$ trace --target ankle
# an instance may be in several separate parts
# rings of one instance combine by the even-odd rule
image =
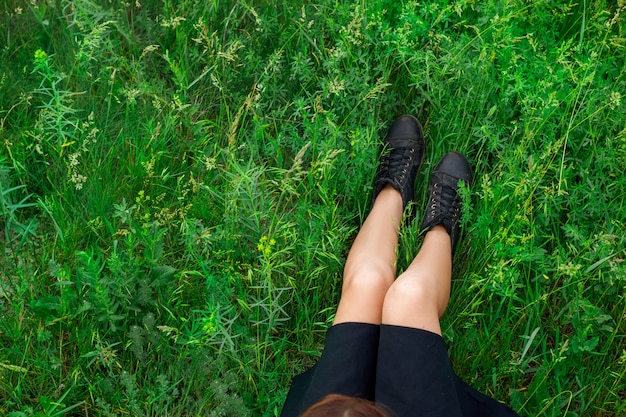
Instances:
[[[385,210],[385,212],[389,213],[398,220],[402,219],[403,213],[403,202],[401,193],[392,186],[387,184],[379,193],[374,203],[373,209],[379,207]]]
[[[376,201],[381,200],[388,202],[392,202],[399,203],[400,206],[402,206],[402,194],[391,185],[387,184],[380,192],[378,196]]]
[[[430,228],[426,233],[424,237],[424,241],[432,242],[437,244],[442,252],[440,253],[445,253],[449,252],[452,253],[452,247],[451,236],[450,234],[443,225],[439,224]]]
[[[439,224],[440,225],[433,226],[427,233],[434,235],[439,235],[443,236],[444,235],[448,238],[449,238],[449,234],[445,227],[443,225]]]

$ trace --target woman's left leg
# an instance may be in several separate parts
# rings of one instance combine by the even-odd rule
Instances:
[[[344,268],[342,293],[333,324],[352,322],[381,324],[383,304],[386,292],[394,281],[396,276],[396,253],[399,229],[405,207],[414,197],[415,178],[419,170],[423,157],[424,144],[422,128],[417,119],[411,116],[401,116],[392,124],[384,141],[385,145],[376,177],[374,188],[374,203],[351,248]]]
[[[414,195],[414,182],[422,160],[424,146],[422,129],[417,120],[411,116],[402,116],[393,122],[385,139],[385,145],[374,187],[374,203],[349,252],[344,270],[342,292],[333,326],[328,330],[323,355],[313,369],[295,379],[282,416],[294,416],[329,394],[339,394],[373,400],[374,394],[379,337],[383,302],[387,291],[394,281],[396,270],[396,248],[398,244],[398,235],[404,209]],[[297,384],[305,392],[298,394],[293,389]]]
[[[398,243],[398,229],[402,220],[403,207],[400,193],[388,185],[381,191],[354,242],[348,255],[344,269],[342,292],[333,325],[350,322],[381,324],[383,303],[387,291],[395,279],[396,269],[396,250]]]

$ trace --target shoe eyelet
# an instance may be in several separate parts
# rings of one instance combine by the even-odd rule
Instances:
[[[408,159],[408,161],[412,161],[412,156],[409,156]]]
[[[406,174],[407,170],[406,172],[406,169],[403,169],[402,172],[404,174]]]
[[[431,207],[431,208],[434,212],[435,208],[435,204],[432,204]]]
[[[410,153],[414,153],[415,151],[414,147],[413,149],[412,147],[410,150]]]

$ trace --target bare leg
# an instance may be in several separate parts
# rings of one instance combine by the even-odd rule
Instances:
[[[432,228],[426,235],[422,246],[417,256],[405,272],[401,274],[389,289],[384,300],[382,323],[422,329],[442,335],[439,320],[447,306],[450,294],[452,266],[452,256],[450,236],[443,226],[439,225]]]
[[[360,230],[349,252],[344,270],[342,292],[334,323],[357,322],[376,324],[380,324],[382,317],[382,308],[386,292],[394,281],[396,270],[396,248],[398,244],[398,229],[402,220],[403,206],[401,194],[388,184],[377,196],[373,207]]]
[[[396,280],[387,293],[384,302],[382,323],[422,329],[441,335],[439,319],[446,309],[450,295],[452,268],[452,254],[459,236],[461,208],[462,202],[457,192],[461,180],[468,186],[474,181],[471,167],[467,159],[459,152],[451,152],[443,156],[434,170],[429,183],[429,205],[424,218],[422,229],[428,230],[419,253],[406,271]]]

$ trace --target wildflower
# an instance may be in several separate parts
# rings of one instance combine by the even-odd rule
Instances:
[[[34,54],[35,61],[35,65],[38,67],[47,66],[47,62],[48,56],[46,52],[41,49],[37,49]]]
[[[610,93],[609,102],[609,107],[613,110],[621,105],[621,95],[618,91],[614,91]]]
[[[136,101],[136,97],[142,93],[137,89],[129,89],[131,90],[124,89],[124,93],[126,96],[129,103],[134,104]]]
[[[257,243],[257,249],[261,252],[262,252],[264,256],[269,257],[272,252],[272,248],[276,243],[275,239],[271,238],[267,238],[269,237],[265,235],[260,238],[258,245]]]
[[[216,168],[216,159],[215,157],[211,157],[205,156],[204,161],[205,169],[208,171],[210,171]]]
[[[69,155],[69,163],[70,167],[74,167],[79,165],[80,163],[78,160],[80,153],[78,152],[76,152]]]
[[[74,183],[76,190],[80,190],[83,188],[83,184],[85,183],[87,179],[86,176],[80,174],[74,171],[72,174],[71,179],[72,183]]]
[[[345,90],[345,81],[343,80],[339,80],[336,78],[329,82],[329,92],[334,95],[338,95],[341,91]]]
[[[258,14],[254,8],[252,7],[250,7],[250,11],[254,18],[257,26],[256,30],[258,31],[262,30],[261,29],[262,22]]]
[[[150,161],[146,161],[141,163],[144,169],[145,169],[146,175],[148,177],[150,177],[154,176],[154,165],[155,161],[154,156]]]
[[[141,54],[140,59],[141,59],[150,53],[158,50],[159,49],[159,45],[153,44],[154,45],[150,45],[144,48]]]
[[[217,328],[216,323],[217,325],[217,320],[214,312],[211,312],[211,314],[203,319],[203,331],[207,334],[211,334],[215,332]]]
[[[177,26],[183,22],[186,21],[186,18],[181,16],[176,16],[178,17],[173,17],[169,19],[165,19],[160,22],[162,23],[160,23],[162,27],[170,27],[175,30]]]

